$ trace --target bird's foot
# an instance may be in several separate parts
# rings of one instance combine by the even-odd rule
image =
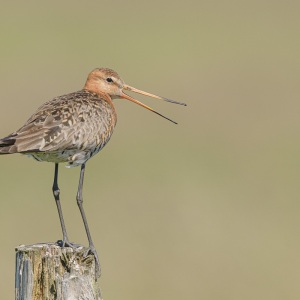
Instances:
[[[96,250],[94,246],[89,246],[86,250],[84,254],[84,257],[86,257],[92,254],[94,256],[95,262],[95,273],[96,279],[100,277],[101,275],[101,268],[99,258]]]
[[[55,243],[62,248],[67,247],[73,248],[73,249],[75,248],[82,247],[81,245],[69,242],[69,240],[65,239],[63,240],[59,240]]]
[[[84,251],[83,256],[85,258],[86,258],[90,255],[92,255],[94,257],[95,263],[95,273],[96,279],[100,277],[101,275],[101,268],[99,258],[96,250],[94,246],[90,246]],[[59,240],[55,243],[59,246],[63,248],[65,247],[69,247],[75,249],[80,247],[84,247],[82,245],[69,242],[66,238],[65,240]]]

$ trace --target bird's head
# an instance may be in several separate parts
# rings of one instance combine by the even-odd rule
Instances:
[[[177,124],[177,123],[166,117],[162,115],[148,106],[133,98],[125,93],[124,94],[124,90],[135,92],[143,95],[162,100],[169,102],[186,106],[186,104],[179,102],[166,98],[151,94],[145,91],[139,90],[124,83],[124,82],[118,74],[117,72],[108,68],[96,68],[89,74],[84,88],[89,91],[94,92],[98,94],[102,94],[104,93],[112,99],[120,98],[129,100],[153,112],[174,123]]]

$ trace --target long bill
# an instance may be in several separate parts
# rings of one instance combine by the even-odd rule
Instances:
[[[127,90],[141,94],[147,96],[158,99],[166,101],[172,103],[186,106],[186,104],[181,102],[179,102],[166,98],[162,97],[143,91],[127,85],[124,85],[123,88]],[[126,99],[135,103],[143,107],[172,122],[175,124],[179,124],[178,123],[163,115],[159,113],[150,107],[137,100],[132,97],[128,95],[123,92],[121,95],[121,98]]]

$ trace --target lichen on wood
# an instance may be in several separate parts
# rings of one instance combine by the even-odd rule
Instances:
[[[99,278],[96,278],[95,269],[95,260],[92,254],[86,255],[87,249],[79,244],[75,248],[67,247],[61,247],[53,243],[42,243],[44,244],[26,245],[22,245],[16,248],[16,277],[15,288],[16,300],[101,300],[101,295],[99,285]]]

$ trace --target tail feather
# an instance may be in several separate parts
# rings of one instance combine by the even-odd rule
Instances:
[[[15,137],[16,135],[14,134],[12,134],[2,139],[0,139],[0,154],[9,154],[16,153],[17,151],[17,147],[15,145],[16,140]]]

